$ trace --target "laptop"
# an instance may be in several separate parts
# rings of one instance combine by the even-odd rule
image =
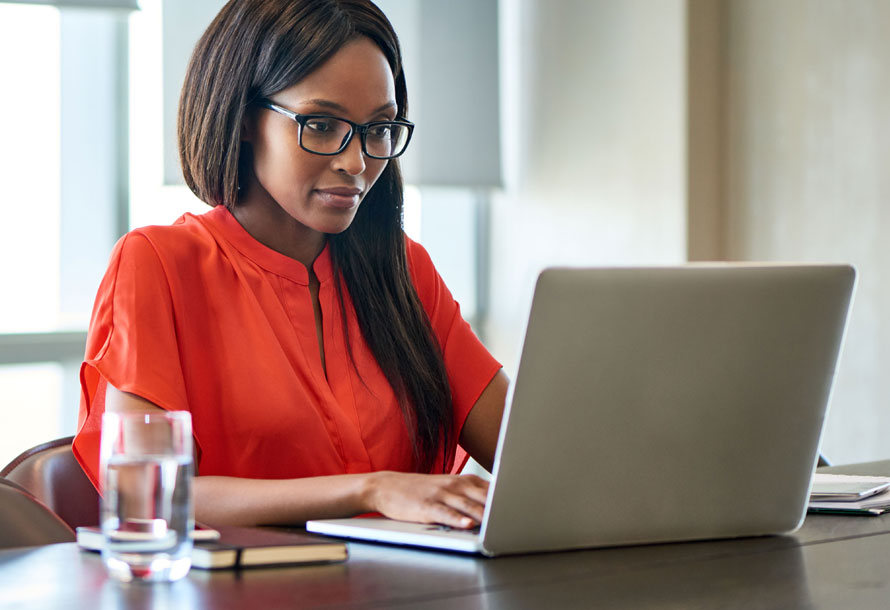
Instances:
[[[855,282],[855,270],[847,265],[697,264],[675,267],[645,268],[553,268],[544,270],[537,280],[517,373],[507,398],[484,517],[478,532],[373,518],[308,521],[307,530],[318,534],[495,556],[520,553],[790,533],[802,523]]]

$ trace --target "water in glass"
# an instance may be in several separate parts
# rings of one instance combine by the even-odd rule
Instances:
[[[182,421],[183,415],[169,417],[165,414],[143,418],[106,414],[103,424],[103,495],[101,507],[101,525],[104,537],[103,558],[112,577],[124,581],[172,581],[183,577],[189,571],[191,559],[193,519],[191,483],[193,474],[190,421]]]

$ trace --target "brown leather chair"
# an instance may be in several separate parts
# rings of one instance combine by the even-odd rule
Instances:
[[[47,442],[27,450],[13,460],[0,472],[0,476],[21,486],[60,517],[71,529],[84,525],[99,525],[99,495],[76,460],[71,449],[73,437],[66,437]]]
[[[0,478],[0,549],[41,545],[75,541],[75,533],[66,523],[22,487],[9,480]]]

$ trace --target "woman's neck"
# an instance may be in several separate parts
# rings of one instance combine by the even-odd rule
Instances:
[[[302,224],[288,214],[269,195],[264,196],[243,197],[232,209],[232,214],[245,230],[255,239],[267,247],[300,262],[310,270],[314,261],[323,250],[326,242],[326,235]]]

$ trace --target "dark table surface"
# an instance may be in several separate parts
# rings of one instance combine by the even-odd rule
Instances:
[[[890,517],[862,517],[810,515],[795,535],[604,549],[507,557],[493,559],[370,544],[350,543],[350,559],[343,564],[217,571],[192,570],[185,580],[168,585],[118,584],[107,577],[99,555],[79,551],[73,543],[0,552],[0,608],[104,609],[123,608],[159,610],[169,608],[255,609],[294,608],[617,608],[621,609],[770,608],[890,608],[890,522]],[[867,474],[890,474],[890,461],[828,469],[834,471]]]

